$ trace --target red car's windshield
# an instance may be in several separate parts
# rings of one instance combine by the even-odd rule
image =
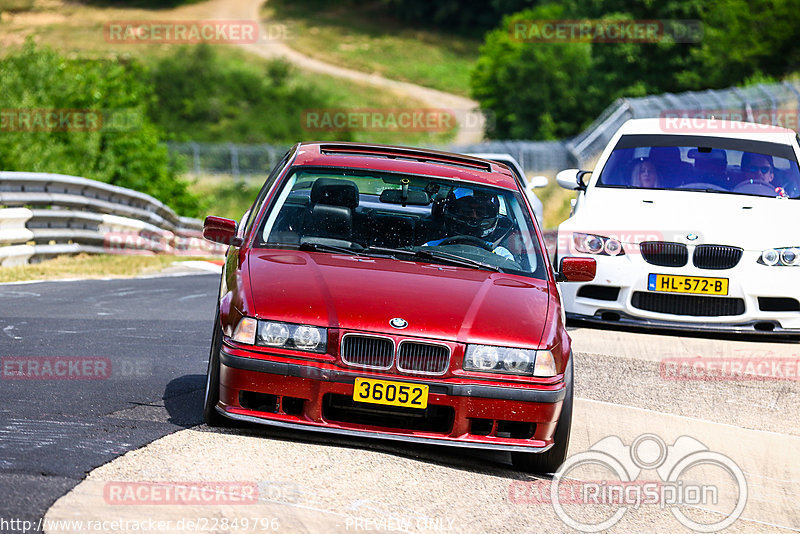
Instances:
[[[400,259],[418,257],[426,261],[449,262],[546,279],[543,257],[528,209],[519,192],[422,176],[328,168],[307,168],[299,167],[287,176],[259,229],[256,243],[260,246],[290,246],[332,251],[338,248],[365,254],[393,254]]]

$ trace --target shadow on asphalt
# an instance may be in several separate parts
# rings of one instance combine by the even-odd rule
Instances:
[[[163,395],[164,404],[169,416],[169,423],[186,428],[196,426],[203,423],[202,407],[203,403],[206,375],[185,375],[168,382]]]

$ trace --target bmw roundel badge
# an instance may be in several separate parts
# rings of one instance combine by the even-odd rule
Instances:
[[[403,329],[407,327],[408,325],[407,321],[401,318],[394,318],[390,320],[390,325],[394,328],[399,329]]]

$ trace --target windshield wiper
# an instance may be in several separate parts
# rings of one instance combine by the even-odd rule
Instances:
[[[415,251],[411,250],[380,247],[367,247],[367,253],[372,251],[394,255],[401,255],[416,259],[436,260],[464,267],[484,269],[496,272],[504,272],[501,267],[462,256],[439,251],[422,249]]]
[[[298,246],[298,250],[320,252],[340,253],[342,254],[363,256],[368,255],[362,250],[332,245],[312,242],[303,242]]]
[[[504,272],[500,267],[491,264],[449,253],[433,250],[420,250],[416,252],[416,257],[445,261],[462,266],[490,270],[496,272]]]

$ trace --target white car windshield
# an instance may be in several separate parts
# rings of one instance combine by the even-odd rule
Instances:
[[[352,252],[365,255],[389,256],[404,260],[454,264],[546,279],[544,262],[532,220],[518,192],[497,188],[422,176],[326,168],[307,168],[299,167],[287,176],[260,229],[261,247],[295,247],[324,252]]]
[[[800,198],[800,172],[791,146],[781,144],[728,138],[701,137],[629,135],[621,138],[603,169],[597,186],[651,189],[688,190],[786,198]]]

